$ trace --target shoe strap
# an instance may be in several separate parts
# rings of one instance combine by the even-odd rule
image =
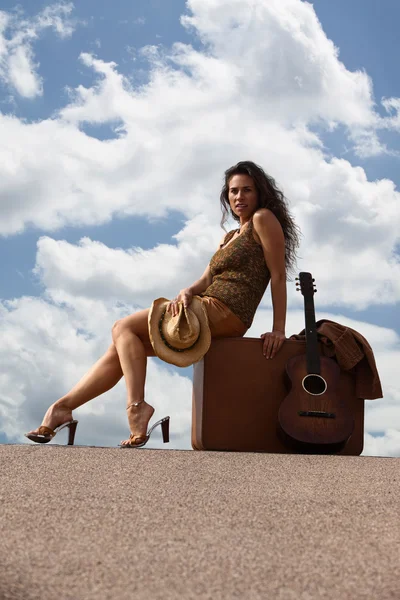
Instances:
[[[135,435],[131,434],[129,440],[129,445],[133,447],[143,443],[146,440],[147,436],[148,435]]]
[[[40,426],[38,430],[39,435],[45,435],[43,436],[49,435],[52,437],[56,436],[54,430],[51,429],[45,426]]]

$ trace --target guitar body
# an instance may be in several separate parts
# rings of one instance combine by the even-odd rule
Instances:
[[[350,410],[345,401],[337,395],[337,388],[340,375],[340,369],[337,363],[331,358],[320,356],[320,371],[318,375],[308,373],[306,355],[298,355],[287,361],[285,376],[290,392],[281,403],[278,414],[279,434],[285,445],[289,445],[292,449],[306,453],[330,454],[341,451],[354,430],[354,419]]]
[[[354,430],[354,419],[350,410],[345,401],[339,397],[337,391],[340,374],[340,367],[333,359],[319,355],[313,296],[315,291],[311,273],[301,272],[299,278],[301,291],[304,297],[305,317],[306,354],[293,357],[287,361],[285,373],[286,382],[290,391],[281,404],[278,413],[277,431],[283,443],[292,449],[304,453],[334,454],[342,450]]]

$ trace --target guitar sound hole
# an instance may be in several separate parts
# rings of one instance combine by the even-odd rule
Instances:
[[[326,391],[327,387],[326,381],[319,375],[312,374],[308,375],[304,378],[302,383],[305,390],[309,393],[313,395],[321,395]]]

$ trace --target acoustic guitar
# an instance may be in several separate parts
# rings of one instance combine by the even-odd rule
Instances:
[[[354,419],[346,399],[340,397],[337,391],[340,374],[340,368],[336,361],[331,358],[320,355],[318,349],[318,340],[316,328],[314,302],[314,280],[309,272],[300,272],[299,277],[301,291],[304,297],[306,353],[292,357],[286,362],[285,379],[290,391],[281,403],[278,413],[278,434],[283,443],[292,449],[301,453],[324,454],[334,454],[342,450],[354,430]],[[300,289],[296,285],[296,292]]]

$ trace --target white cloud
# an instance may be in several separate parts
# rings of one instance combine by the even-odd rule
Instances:
[[[20,95],[27,98],[31,98],[42,93],[42,80],[35,71],[38,65],[33,63],[33,54],[31,48],[28,46],[18,46],[9,54],[8,65],[8,69],[9,81]]]
[[[367,456],[394,457],[400,456],[400,431],[390,428],[386,432],[383,436],[373,436],[367,433],[365,434],[364,445],[364,450],[362,455]]]
[[[38,31],[47,28],[52,28],[62,38],[70,37],[74,31],[78,21],[71,16],[75,5],[71,2],[59,2],[45,7],[37,16],[34,22]]]
[[[33,18],[23,18],[21,9],[15,14],[0,11],[0,80],[15,89],[18,94],[26,98],[33,98],[43,94],[43,79],[38,73],[39,63],[35,62],[34,56],[33,45],[38,39],[42,31],[47,28],[53,29],[59,37],[64,38],[71,36],[78,22],[70,16],[74,7],[72,3],[58,3],[46,7]]]
[[[212,52],[229,65],[237,65],[237,88],[240,93],[239,102],[243,104],[255,104],[261,112],[266,103],[271,117],[286,123],[294,121],[335,121],[351,125],[371,125],[374,121],[371,80],[365,72],[349,72],[338,58],[339,51],[326,36],[311,4],[294,0],[253,1],[244,3],[239,0],[221,3],[217,0],[189,0],[187,4],[194,16],[181,16],[181,24],[190,30],[193,28],[204,44],[209,45]]]
[[[290,200],[292,211],[304,234],[298,269],[312,272],[318,286],[318,317],[347,323],[342,314],[321,317],[321,309],[329,304],[361,310],[375,304],[389,305],[400,301],[399,262],[395,249],[399,239],[399,193],[388,179],[369,182],[363,169],[329,155],[314,127],[333,132],[341,124],[360,155],[371,156],[391,152],[378,138],[380,129],[398,130],[398,98],[381,101],[389,116],[382,118],[376,112],[371,78],[364,71],[350,72],[339,59],[339,51],[326,36],[311,4],[297,0],[228,0],[188,0],[187,7],[191,14],[181,17],[181,24],[204,42],[200,50],[179,42],[169,49],[149,44],[138,52],[150,63],[149,83],[135,87],[135,71],[129,79],[120,73],[117,64],[83,52],[79,61],[97,77],[92,85],[71,90],[68,104],[50,118],[34,123],[0,115],[4,135],[0,140],[0,235],[22,233],[31,223],[48,234],[66,225],[81,226],[106,223],[116,216],[135,216],[154,220],[177,210],[186,222],[173,244],[164,244],[143,252],[133,241],[130,249],[111,249],[84,236],[77,245],[45,235],[39,238],[35,272],[44,286],[46,302],[27,298],[16,300],[14,313],[3,312],[11,346],[15,326],[17,334],[5,373],[5,389],[17,389],[16,396],[5,395],[8,414],[11,405],[28,407],[27,419],[39,418],[52,397],[40,395],[49,372],[50,389],[66,389],[105,347],[110,337],[100,328],[119,313],[116,297],[128,307],[147,306],[156,295],[171,296],[201,275],[220,236],[219,194],[224,170],[240,160],[252,159],[272,175]],[[72,5],[55,5],[30,22],[0,12],[0,76],[28,98],[41,93],[41,80],[32,49],[42,27],[51,27],[62,37],[73,31]],[[384,402],[367,402],[367,431],[386,434],[381,440],[366,438],[370,449],[392,449],[397,437],[386,432],[388,424],[398,423],[398,387],[393,374],[398,355],[398,341],[392,331],[356,321],[349,325],[363,334],[374,348],[385,392]],[[297,332],[303,328],[302,298],[288,287],[288,332]],[[155,363],[149,372],[148,385],[156,390],[171,389],[171,371]],[[104,415],[111,414],[114,390],[109,399],[95,401],[101,409],[96,424],[110,443],[121,423],[108,432]],[[181,433],[188,430],[187,396],[189,383],[186,378],[174,381],[185,416],[177,429]],[[101,141],[84,133],[85,124],[114,126],[115,139]],[[31,332],[31,312],[48,318],[48,325]],[[271,320],[269,291],[257,316]],[[19,377],[25,360],[33,367],[26,382]],[[39,372],[35,372],[34,359],[48,345],[49,349],[39,361]],[[91,340],[76,333],[90,324]],[[19,426],[11,418],[7,429],[15,435]],[[83,417],[95,409],[88,405],[82,412]],[[89,439],[101,444],[93,431]],[[6,40],[7,27],[13,34]]]
[[[176,295],[176,291],[188,284],[188,279],[196,280],[202,273],[220,239],[217,226],[212,224],[201,216],[193,220],[177,235],[177,245],[161,244],[147,251],[137,247],[127,251],[120,249],[111,249],[101,243],[84,238],[76,245],[46,237],[39,238],[36,264],[34,272],[40,279],[49,294],[54,294],[60,289],[72,296],[76,295],[90,298],[106,300],[113,298],[128,302],[132,297],[139,306],[149,306],[158,288],[169,297]]]

